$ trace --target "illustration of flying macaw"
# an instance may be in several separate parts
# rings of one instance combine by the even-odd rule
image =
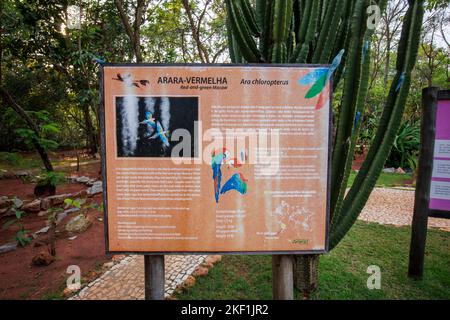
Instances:
[[[156,122],[154,117],[153,119],[153,114],[149,111],[147,111],[146,114],[146,118],[145,120],[141,122],[141,124],[145,124],[149,125],[152,129],[156,129]]]
[[[343,48],[333,60],[331,66],[328,68],[322,68],[316,69],[299,79],[298,83],[303,86],[307,86],[312,85],[308,92],[306,93],[305,98],[310,99],[315,97],[320,94],[318,101],[316,105],[316,110],[321,108],[326,101],[323,97],[322,93],[324,88],[332,76],[339,66],[345,51]]]
[[[235,190],[239,192],[241,195],[246,194],[247,190],[247,181],[244,176],[240,173],[236,173],[225,183],[221,189],[220,194],[224,194],[229,191],[231,190]]]
[[[158,121],[156,124],[156,132],[152,137],[151,135],[150,139],[154,139],[159,138],[162,142],[165,147],[169,147],[170,145],[168,138],[168,131],[165,131],[160,122]]]
[[[154,117],[153,119],[153,114],[149,111],[147,111],[146,114],[146,119],[143,121],[139,123],[147,125],[148,131],[149,132],[145,133],[144,137],[148,137],[152,136],[155,131],[157,127],[156,122]]]

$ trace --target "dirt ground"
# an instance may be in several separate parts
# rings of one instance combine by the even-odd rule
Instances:
[[[69,214],[58,226],[58,238],[56,242],[56,260],[48,266],[40,267],[35,266],[31,263],[34,256],[40,252],[48,250],[45,242],[47,235],[40,235],[28,245],[6,253],[0,254],[0,299],[37,299],[57,297],[65,287],[65,281],[69,275],[65,272],[70,265],[78,265],[85,280],[95,277],[100,265],[112,258],[105,255],[103,213],[93,209],[89,209],[85,212],[92,224],[85,232],[78,234],[75,239],[70,240],[68,235],[64,233],[64,224],[76,214]],[[33,191],[34,185],[30,183],[25,183],[18,179],[0,180],[0,195],[15,196],[23,200],[30,200],[34,199]],[[29,213],[22,219],[26,231],[35,232],[46,226],[47,215],[39,216],[34,213]],[[95,178],[99,177],[100,163],[82,165],[80,172],[75,172],[75,168],[62,169],[69,175],[87,176]],[[57,194],[73,193],[88,188],[84,185],[75,183],[68,183],[57,187]],[[0,245],[12,241],[19,227],[14,225],[0,231]],[[96,195],[90,200],[99,204],[103,201],[101,195]],[[1,227],[10,218],[1,218],[0,223]]]

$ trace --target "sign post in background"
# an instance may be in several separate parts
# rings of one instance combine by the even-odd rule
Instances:
[[[421,136],[421,146],[419,159],[418,174],[416,186],[413,218],[412,225],[409,264],[408,273],[409,277],[419,279],[423,277],[424,260],[428,221],[428,217],[432,216],[446,218],[450,218],[450,101],[450,91],[440,91],[435,87],[424,88],[422,95],[422,113]]]

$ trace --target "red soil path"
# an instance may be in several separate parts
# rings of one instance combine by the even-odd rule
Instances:
[[[69,265],[78,265],[84,278],[95,276],[94,269],[111,258],[105,255],[104,234],[103,222],[97,219],[103,218],[103,213],[96,210],[87,210],[87,217],[92,223],[88,230],[80,234],[73,240],[69,240],[67,235],[63,235],[56,242],[56,260],[47,267],[38,267],[31,264],[32,258],[41,251],[48,250],[46,245],[36,247],[34,243],[46,238],[46,235],[41,235],[26,247],[20,247],[14,251],[0,254],[0,299],[39,299],[61,293],[65,286],[65,281],[69,275],[66,271]],[[34,199],[33,191],[34,185],[25,183],[18,179],[0,180],[0,196],[16,196],[23,200],[30,200]],[[40,217],[36,214],[29,214],[24,217],[23,222],[25,229],[34,232],[46,226],[46,216]],[[0,230],[0,245],[12,241],[17,230],[18,226],[12,226],[5,230]],[[86,189],[86,186],[79,184],[67,184],[57,187],[57,194],[71,193]],[[76,174],[98,178],[99,164],[97,164],[82,166],[82,171]],[[72,213],[60,223],[58,229],[63,230],[65,223],[77,213]],[[101,194],[92,198],[96,203],[101,203]],[[1,218],[0,223],[1,227],[10,218]],[[69,169],[73,173],[73,168]]]

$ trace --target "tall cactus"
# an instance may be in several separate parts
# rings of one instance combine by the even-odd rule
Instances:
[[[400,124],[410,86],[411,75],[417,56],[420,33],[424,11],[424,1],[409,0],[409,6],[403,21],[402,31],[397,54],[396,74],[393,79],[374,140],[366,158],[349,192],[345,194],[359,129],[354,120],[356,115],[364,112],[366,96],[368,90],[370,59],[370,42],[374,29],[367,29],[368,6],[377,4],[384,11],[387,0],[256,0],[256,7],[251,0],[226,0],[228,34],[230,55],[234,63],[330,63],[339,52],[345,49],[342,61],[334,76],[334,89],[342,82],[343,93],[339,103],[338,114],[335,115],[336,129],[332,155],[330,249],[334,248],[351,228],[365,204],[374,187],[392,146]]]

